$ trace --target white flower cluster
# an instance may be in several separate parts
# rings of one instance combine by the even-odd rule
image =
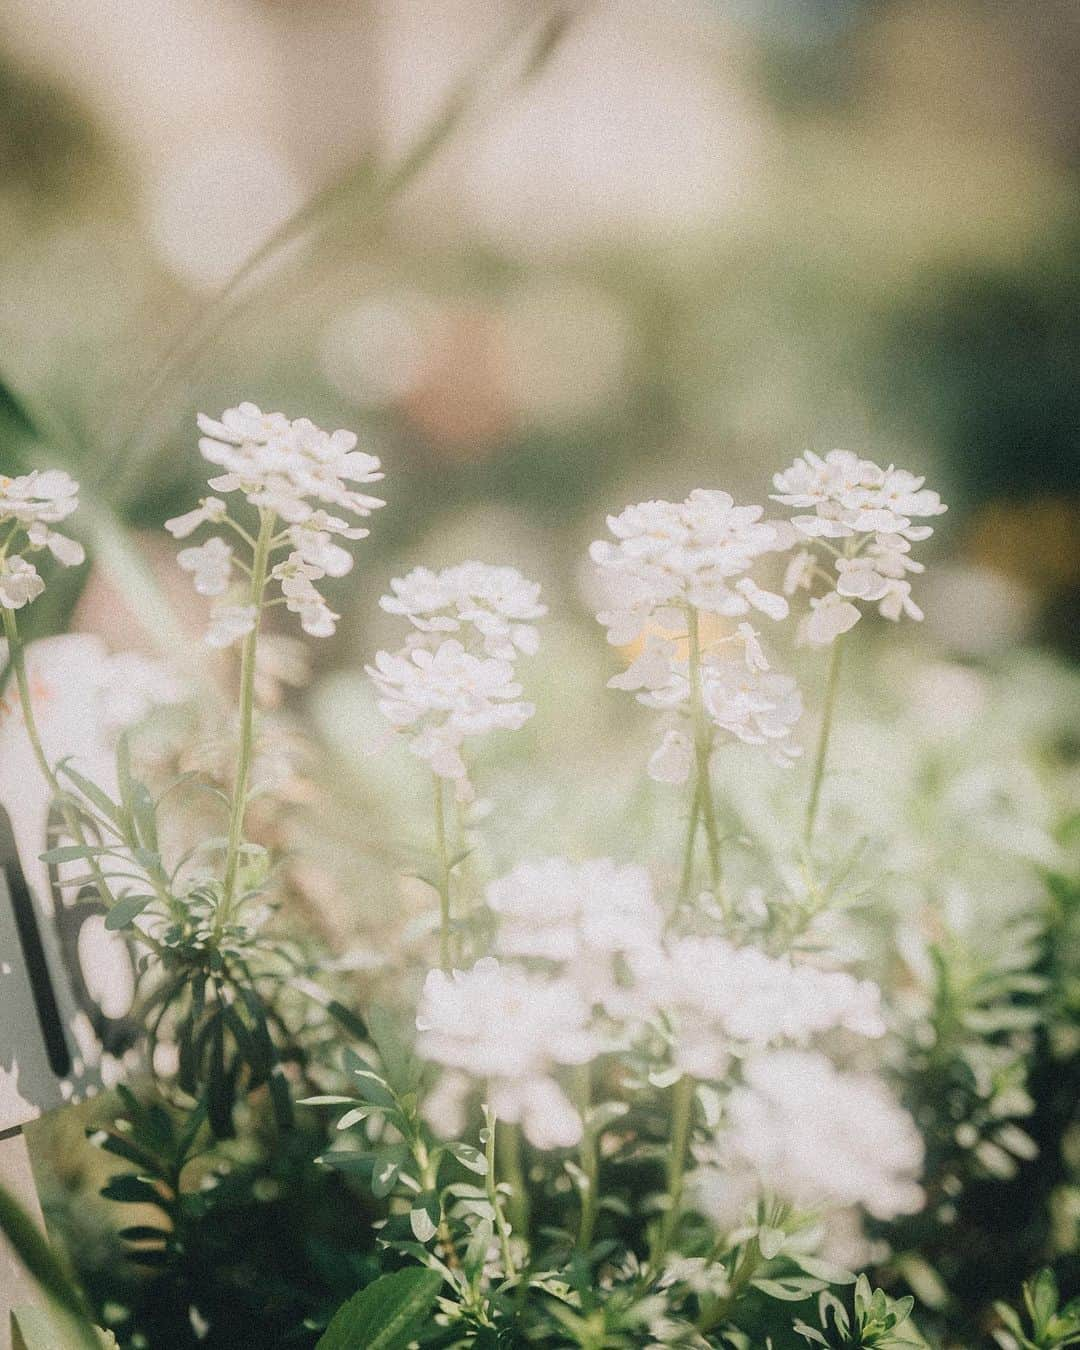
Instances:
[[[726,1073],[732,1054],[783,1044],[803,1046],[816,1036],[839,1029],[872,1039],[884,1035],[878,986],[841,971],[826,971],[782,957],[771,957],[753,946],[736,947],[721,938],[688,936],[671,940],[666,947],[632,951],[627,958],[642,1015],[661,1013],[673,1030],[673,1063],[683,1073],[699,1079],[718,1079]]]
[[[362,539],[370,532],[326,508],[365,518],[385,503],[354,488],[383,478],[378,458],[356,449],[356,434],[342,429],[329,434],[304,417],[291,421],[280,413],[264,413],[254,404],[244,403],[224,413],[219,421],[199,414],[200,448],[205,458],[227,471],[208,480],[214,492],[239,493],[260,512],[261,522],[284,522],[282,530],[270,539],[269,556],[288,553],[270,566],[269,579],[278,583],[282,603],[299,617],[304,633],[320,637],[333,635],[337,618],[315,584],[327,577],[343,577],[352,568],[352,556],[333,538]],[[228,597],[237,567],[250,574],[250,567],[236,558],[233,545],[217,534],[177,555],[180,567],[192,573],[197,593],[214,597]],[[262,594],[241,604],[229,597],[214,605],[206,641],[213,647],[227,647],[254,629],[264,598]],[[254,549],[250,535],[231,517],[223,498],[209,495],[192,511],[165,523],[175,538],[186,539],[204,524],[224,524]]]
[[[422,566],[391,582],[392,594],[381,597],[380,604],[386,612],[407,617],[415,629],[406,640],[409,647],[436,643],[451,633],[466,641],[475,634],[484,655],[508,661],[514,660],[519,652],[532,656],[539,649],[539,633],[531,621],[545,616],[548,608],[539,602],[540,584],[528,581],[516,568],[470,561],[435,572]]]
[[[447,1069],[488,1083],[495,1104],[493,1081],[535,1144],[555,1130],[532,1117],[530,1103],[546,1102],[564,1147],[579,1141],[581,1121],[571,1130],[572,1108],[552,1106],[563,1096],[554,1076],[559,1065],[575,1064],[602,1052],[631,1046],[651,1027],[662,1027],[672,1043],[672,1064],[679,1074],[702,1080],[724,1080],[734,1059],[777,1046],[800,1046],[837,1029],[868,1038],[884,1035],[879,990],[875,984],[710,937],[664,938],[664,919],[646,869],[601,858],[576,864],[557,856],[522,864],[487,887],[487,904],[499,923],[493,945],[499,959],[483,959],[469,972],[429,974],[418,1018],[422,1051]],[[562,1011],[545,1023],[553,1004]]]
[[[691,1176],[691,1190],[698,1208],[724,1230],[740,1222],[745,1205],[761,1190],[800,1208],[861,1206],[881,1221],[918,1210],[925,1199],[917,1181],[923,1162],[923,1141],[910,1115],[897,1104],[885,1084],[873,1076],[840,1072],[822,1053],[780,1049],[752,1057],[743,1065],[743,1080],[727,1098],[723,1127],[707,1151],[707,1164]]]
[[[735,634],[712,645],[703,656],[700,674],[702,704],[711,728],[733,740],[764,747],[776,764],[789,765],[802,751],[791,739],[804,707],[795,678],[770,670],[757,634],[749,624],[742,623]],[[649,762],[648,773],[656,781],[677,784],[686,782],[694,761],[692,690],[688,660],[679,658],[676,642],[651,635],[642,652],[624,672],[608,680],[609,687],[635,692],[639,703],[670,714],[661,742]],[[720,747],[713,735],[713,752]]]
[[[517,654],[537,651],[540,637],[530,622],[547,612],[538,601],[539,588],[513,568],[469,562],[436,573],[422,567],[391,583],[392,592],[379,602],[385,610],[408,618],[412,627],[400,652],[379,651],[366,669],[380,695],[378,708],[393,728],[407,736],[412,753],[428,762],[436,775],[456,781],[458,796],[467,800],[471,792],[461,746],[467,738],[498,729],[517,730],[536,712],[534,704],[522,700],[514,663]]]
[[[576,864],[558,856],[521,864],[486,888],[487,906],[500,920],[494,948],[500,956],[521,959],[541,959],[558,964],[590,1004],[603,1004],[612,1012],[619,999],[615,960],[635,950],[652,951],[659,946],[665,917],[655,898],[652,880],[645,867],[617,864],[610,859],[595,859]]]
[[[291,525],[310,523],[320,506],[341,509],[362,517],[385,504],[382,500],[360,493],[348,484],[378,482],[383,476],[378,458],[356,450],[357,435],[344,429],[328,434],[306,418],[290,420],[280,413],[263,413],[255,404],[245,401],[216,420],[199,413],[198,426],[205,433],[198,443],[204,458],[227,472],[209,481],[213,490],[224,492],[240,491],[257,508],[268,509]]]
[[[80,565],[84,560],[84,550],[79,543],[52,529],[53,525],[69,516],[78,507],[78,483],[65,472],[58,470],[35,471],[16,477],[0,476],[0,606],[10,610],[18,610],[42,593],[45,585],[35,566],[24,554],[46,549],[64,566]]]
[[[527,1138],[537,1148],[572,1147],[581,1140],[581,1119],[553,1075],[556,1066],[587,1063],[600,1048],[589,1026],[592,1010],[571,981],[529,973],[520,967],[484,957],[468,971],[430,971],[424,984],[417,1015],[417,1051],[428,1059],[485,1083],[490,1106],[501,1120],[521,1123]]]
[[[589,554],[600,569],[609,599],[597,618],[608,628],[608,641],[623,646],[635,640],[649,623],[675,628],[685,622],[686,607],[727,617],[744,616],[753,606],[777,620],[786,617],[789,607],[784,597],[762,590],[747,574],[757,558],[776,549],[783,535],[775,526],[762,521],[762,506],[739,507],[727,492],[697,489],[683,502],[649,501],[627,507],[620,515],[608,517],[608,525],[617,542],[595,541]]]
[[[819,581],[826,587],[823,593],[810,596],[810,611],[800,624],[800,640],[816,645],[828,645],[857,622],[862,614],[856,602],[877,603],[880,615],[894,621],[904,615],[921,620],[922,612],[912,599],[908,573],[921,574],[924,566],[910,557],[911,545],[932,535],[932,527],[914,523],[914,519],[938,515],[947,509],[936,492],[923,487],[925,479],[893,466],[885,469],[849,451],[833,450],[822,457],[808,451],[787,470],[774,476],[774,500],[790,507],[814,511],[791,518],[799,547],[788,565],[783,589],[790,596],[801,590],[814,591]]]

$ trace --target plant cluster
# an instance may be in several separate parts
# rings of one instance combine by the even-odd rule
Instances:
[[[44,856],[63,886],[91,886],[139,955],[141,1003],[164,1107],[126,1095],[102,1145],[136,1169],[111,1181],[105,1195],[159,1211],[122,1234],[195,1344],[228,1345],[227,1316],[191,1282],[200,1243],[237,1173],[229,1139],[270,1115],[279,1157],[305,1128],[330,1136],[317,1168],[366,1205],[370,1238],[359,1235],[345,1277],[361,1288],[335,1311],[332,1279],[290,1304],[295,1323],[279,1343],[345,1347],[734,1347],[925,1345],[906,1286],[940,1309],[955,1295],[924,1258],[974,1178],[1010,1177],[1039,1147],[1017,1122],[1036,1109],[1026,1069],[1052,1000],[1076,1005],[1068,968],[1045,968],[1047,922],[1010,920],[1010,947],[986,953],[944,907],[931,942],[904,878],[967,878],[944,853],[943,837],[888,796],[909,790],[910,773],[878,783],[879,800],[823,791],[830,765],[846,752],[840,654],[869,605],[887,620],[921,619],[909,578],[923,569],[910,553],[945,507],[918,476],[843,451],[804,456],[773,480],[779,518],[715,490],[627,507],[592,548],[603,624],[624,665],[608,682],[657,715],[659,742],[643,768],[683,841],[668,862],[629,838],[622,857],[526,855],[485,873],[475,786],[481,746],[531,719],[529,663],[542,648],[540,589],[513,567],[471,562],[394,579],[380,606],[407,624],[399,649],[377,653],[368,669],[386,745],[403,741],[430,794],[430,887],[438,960],[422,971],[401,960],[397,1000],[355,1005],[281,913],[277,859],[249,834],[259,755],[274,736],[273,716],[258,711],[264,615],[283,606],[312,638],[332,635],[337,618],[318,586],[351,571],[355,524],[383,504],[359,490],[383,475],[353,436],[244,404],[200,425],[215,494],[167,525],[176,538],[221,528],[177,557],[213,605],[207,644],[241,649],[235,762],[212,782],[190,773],[152,792],[121,737],[114,783],[103,786],[42,749],[15,612],[35,596],[18,542],[77,560],[47,529],[76,499],[63,474],[5,481],[0,504],[14,522],[0,561],[11,582],[0,598],[25,726],[57,806],[55,842]],[[792,770],[804,754],[804,698],[795,677],[772,666],[790,626],[789,648],[829,649],[806,784]],[[1076,1328],[1041,1275],[1028,1296],[1033,1340],[1012,1311],[1000,1312],[1000,1344],[1066,1346]],[[918,792],[972,829],[972,801],[996,763],[988,750],[959,788],[944,765]],[[221,830],[177,851],[169,813],[196,787],[209,785]],[[1033,850],[1062,863],[1068,843],[1032,825],[1010,860],[1031,886]],[[886,928],[910,975],[899,981],[866,935]],[[989,793],[984,806],[1014,824],[1011,800]],[[135,1347],[143,1333],[131,1318],[117,1322]],[[888,1292],[859,1271],[882,1268]],[[876,808],[895,828],[873,829]]]

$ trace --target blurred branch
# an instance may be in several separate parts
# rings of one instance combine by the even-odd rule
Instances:
[[[312,243],[350,210],[361,210],[369,225],[418,178],[442,150],[467,126],[527,87],[546,66],[574,19],[592,8],[595,0],[572,5],[561,1],[543,6],[539,19],[530,7],[499,32],[451,87],[431,121],[395,163],[382,172],[365,157],[320,192],[266,241],[173,341],[138,399],[127,431],[116,438],[127,466],[150,448],[168,413],[175,384],[191,370],[205,347],[253,298],[301,242]],[[130,400],[119,398],[116,406],[127,407]]]

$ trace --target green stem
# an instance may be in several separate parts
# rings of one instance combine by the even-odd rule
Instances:
[[[450,971],[452,967],[451,918],[451,879],[447,838],[443,780],[438,774],[433,774],[434,791],[433,795],[438,872],[438,889],[440,904],[440,966],[445,971]]]
[[[66,829],[79,846],[88,848],[87,838],[77,813],[67,800],[67,796],[46,756],[34,713],[23,645],[14,612],[6,607],[0,607],[5,635],[7,639],[9,660],[14,671],[20,699],[23,723],[36,760],[45,779],[60,807]],[[115,898],[96,857],[89,853],[86,860],[102,902],[111,907]]]
[[[701,806],[700,784],[695,773],[693,794],[685,842],[678,895],[678,907],[681,908],[689,898],[693,881],[695,843],[700,820]]]
[[[579,1159],[583,1177],[581,1192],[581,1211],[577,1246],[580,1251],[587,1251],[592,1242],[596,1219],[598,1192],[598,1156],[596,1134],[589,1126],[588,1117],[591,1106],[592,1086],[590,1065],[586,1063],[577,1069],[578,1106],[583,1120],[583,1134],[579,1152]]]
[[[761,1262],[761,1252],[758,1240],[755,1236],[749,1240],[732,1274],[726,1295],[704,1313],[697,1323],[697,1329],[704,1333],[713,1329],[727,1318],[739,1297],[756,1272]]]
[[[522,1159],[522,1145],[520,1127],[516,1124],[504,1122],[498,1132],[498,1148],[499,1160],[503,1176],[510,1188],[509,1207],[512,1227],[522,1239],[527,1239],[530,1225],[530,1206]]]
[[[688,637],[689,641],[688,662],[694,732],[697,784],[696,791],[704,824],[709,858],[711,884],[714,892],[720,898],[721,875],[720,844],[711,782],[710,761],[712,749],[712,731],[704,701],[702,678],[702,659],[698,611],[691,607],[688,612]]]
[[[222,901],[215,926],[218,936],[228,921],[233,905],[237,874],[241,852],[254,740],[254,696],[257,650],[264,588],[266,584],[270,549],[276,515],[273,511],[264,509],[260,511],[260,527],[253,557],[249,595],[249,602],[257,611],[253,627],[245,637],[242,651],[240,680],[239,739],[236,769],[230,811]]]
[[[672,1101],[672,1119],[671,1140],[666,1167],[668,1204],[661,1222],[659,1238],[653,1254],[653,1263],[657,1267],[669,1249],[675,1234],[681,1213],[684,1188],[685,1171],[691,1130],[695,1085],[693,1078],[685,1075],[674,1086]]]
[[[487,1165],[485,1180],[487,1199],[492,1208],[507,1278],[514,1279],[517,1273],[512,1254],[510,1239],[510,1229],[503,1212],[501,1199],[497,1190],[495,1153],[497,1120],[494,1112],[485,1106],[486,1131],[485,1136],[485,1157]]]
[[[830,655],[822,718],[816,750],[811,788],[804,830],[804,840],[808,845],[812,840],[818,811],[839,684],[841,649],[842,639],[838,637],[834,641]]]

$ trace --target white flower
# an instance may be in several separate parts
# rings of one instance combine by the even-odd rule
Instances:
[[[910,558],[911,545],[932,535],[931,526],[915,524],[913,518],[937,515],[946,510],[937,493],[923,487],[924,479],[892,466],[884,469],[847,451],[833,450],[823,459],[809,451],[787,470],[774,476],[775,500],[796,508],[814,507],[814,514],[794,516],[791,523],[806,542],[841,540],[841,547],[829,546],[836,579],[831,590],[811,603],[827,602],[828,609],[805,617],[800,627],[800,640],[827,646],[857,621],[860,610],[849,602],[877,603],[882,616],[896,620],[903,614],[920,620],[922,613],[912,600],[905,573],[923,571],[922,565]],[[810,549],[803,548],[792,558],[784,580],[785,594],[812,588],[815,578],[829,575]]]
[[[254,629],[258,616],[258,608],[252,605],[217,604],[211,611],[211,624],[205,636],[206,643],[211,647],[221,649],[229,646],[244,637]]]
[[[35,521],[28,526],[26,531],[29,548],[35,550],[46,547],[56,560],[65,566],[78,566],[85,560],[85,550],[80,543],[51,529],[41,521]]]
[[[652,692],[671,688],[677,664],[677,645],[671,640],[650,634],[641,653],[634,659],[624,672],[610,678],[607,683],[607,687],[633,692],[643,690]]]
[[[299,615],[302,629],[310,636],[332,636],[338,619],[314,584],[326,577],[344,577],[354,564],[350,553],[334,540],[334,535],[353,540],[366,537],[368,531],[325,509],[329,505],[365,517],[385,503],[357,491],[353,485],[382,479],[378,458],[356,450],[356,435],[344,430],[326,433],[305,418],[291,421],[280,413],[266,413],[247,402],[215,419],[199,414],[200,449],[207,459],[227,472],[210,479],[210,487],[224,493],[239,492],[262,513],[261,528],[268,532],[274,522],[267,512],[283,518],[285,530],[261,535],[258,547],[240,524],[231,520],[222,497],[206,497],[196,509],[165,523],[176,538],[185,538],[206,522],[226,522],[253,546],[252,569],[262,566],[262,557],[272,558],[288,546],[288,557],[270,567],[270,578],[280,583],[281,597],[289,610]],[[196,589],[206,595],[222,595],[227,590],[231,574],[232,548],[216,537],[197,548],[184,550],[177,556],[181,566],[195,573]],[[214,621],[207,639],[213,645],[228,645],[240,631],[237,610]]]
[[[78,483],[65,472],[57,470],[35,471],[14,478],[0,475],[0,522],[16,521],[25,526],[35,523],[53,524],[69,516],[78,506]]]
[[[777,548],[779,537],[776,527],[762,521],[763,510],[760,506],[738,507],[728,493],[697,489],[685,502],[649,501],[626,508],[619,516],[608,517],[608,525],[617,542],[595,541],[589,553],[602,572],[610,599],[597,618],[608,627],[608,641],[620,646],[634,640],[651,619],[664,624],[688,604],[701,611],[736,617],[755,607],[777,619],[787,616],[787,602],[781,597],[761,590],[746,574],[756,558]]]
[[[0,559],[0,605],[7,609],[16,610],[35,599],[45,589],[44,584],[33,564],[19,556]]]
[[[429,761],[435,774],[464,781],[467,773],[459,751],[464,738],[497,729],[518,729],[534,714],[535,705],[519,700],[523,688],[514,680],[514,668],[508,661],[472,655],[455,639],[448,639],[433,651],[425,648],[406,649],[399,653],[377,652],[374,665],[366,668],[380,694],[379,709],[396,730],[409,734],[412,753]]]
[[[664,733],[660,743],[649,759],[647,768],[648,776],[658,782],[679,785],[686,782],[693,766],[694,752],[693,741],[688,733],[678,728],[670,728]]]
[[[911,598],[911,585],[909,581],[896,579],[888,582],[888,588],[879,606],[879,613],[885,618],[897,622],[903,613],[916,620],[922,620],[924,616],[923,611]]]
[[[187,538],[206,522],[219,523],[226,517],[226,504],[222,499],[212,496],[201,499],[198,507],[180,516],[166,521],[165,529],[177,539]]]
[[[776,764],[787,765],[802,752],[791,738],[803,711],[801,695],[794,678],[769,670],[757,642],[753,638],[744,645],[744,660],[722,652],[707,653],[701,667],[702,703],[713,729],[746,744],[763,746]],[[661,744],[650,761],[649,774],[658,781],[681,784],[689,775],[692,757],[692,727],[691,686],[686,662],[674,662],[666,685],[655,684],[637,696],[645,706],[673,712],[674,725],[666,729]],[[622,678],[630,678],[633,667]],[[721,748],[714,743],[713,754]]]
[[[338,578],[346,575],[353,567],[353,559],[350,553],[339,545],[334,544],[329,531],[311,528],[310,521],[303,525],[290,527],[289,536],[294,548],[293,556],[318,569],[320,574]]]
[[[418,1052],[427,1059],[487,1083],[490,1104],[501,1119],[521,1123],[527,1138],[538,1148],[571,1147],[581,1139],[582,1123],[552,1075],[557,1066],[586,1063],[599,1049],[589,1028],[590,1008],[569,980],[551,979],[485,957],[469,971],[430,971],[425,981],[416,1017]]]
[[[782,957],[771,957],[753,946],[737,948],[722,939],[686,937],[672,941],[664,952],[640,947],[626,955],[636,989],[667,1016],[675,1028],[675,1063],[682,1072],[702,1079],[722,1077],[732,1052],[781,1044],[804,1045],[816,1036],[839,1028],[868,1038],[884,1035],[878,987],[844,972],[829,972]]]
[[[800,622],[797,640],[818,646],[828,645],[855,625],[861,616],[858,608],[832,590],[822,598],[812,598],[810,612]]]
[[[0,605],[13,610],[20,608],[42,593],[44,584],[35,567],[20,554],[47,549],[60,564],[74,567],[85,561],[85,552],[81,544],[51,529],[52,524],[69,516],[78,506],[78,484],[64,471],[35,471],[16,477],[0,476],[0,524],[4,548],[0,555]]]
[[[467,644],[469,631],[475,633],[485,655],[513,661],[519,652],[533,655],[539,648],[539,633],[530,621],[542,617],[548,610],[539,601],[539,584],[528,581],[516,568],[470,561],[439,571],[421,567],[390,582],[393,594],[382,597],[380,604],[385,611],[406,616],[417,631],[408,645],[419,645],[438,639],[439,634],[456,633]]]
[[[820,1053],[785,1050],[754,1056],[743,1067],[744,1084],[733,1089],[726,1108],[726,1130],[717,1137],[714,1156],[735,1177],[750,1168],[766,1192],[802,1208],[861,1206],[877,1219],[886,1220],[920,1209],[924,1196],[917,1182],[923,1163],[923,1141],[912,1119],[896,1102],[881,1080],[865,1075],[841,1073]],[[698,1173],[690,1184],[702,1209],[709,1213],[709,1186]]]
[[[794,553],[786,568],[782,586],[785,595],[791,596],[801,589],[809,590],[812,586],[815,563],[814,555],[804,548]]]
[[[181,550],[177,557],[177,562],[182,569],[193,573],[195,590],[201,595],[216,596],[224,594],[231,580],[233,551],[223,538],[215,536],[205,541],[202,545]]]
[[[658,946],[665,917],[655,900],[651,878],[645,869],[636,865],[619,866],[610,859],[593,859],[576,865],[563,858],[552,857],[522,864],[487,887],[487,904],[500,920],[495,946],[498,955],[559,961],[575,985],[591,1003],[608,1002],[616,987],[613,958],[632,950]]]
[[[332,611],[313,583],[325,575],[323,569],[305,561],[299,552],[292,552],[285,561],[276,565],[271,572],[271,577],[279,582],[288,611],[299,614],[303,630],[311,636],[324,637],[333,635],[339,615]]]
[[[214,420],[200,413],[198,423],[204,434],[199,443],[203,457],[227,471],[209,482],[211,487],[222,492],[241,491],[253,506],[271,509],[292,525],[308,521],[319,506],[339,508],[364,517],[384,504],[382,500],[358,492],[351,484],[367,484],[383,478],[378,458],[355,449],[356,434],[343,430],[327,433],[305,418],[291,421],[280,413],[263,413],[255,404],[243,403]]]
[[[745,621],[728,637],[716,642],[703,658],[700,670],[703,708],[714,729],[744,743],[765,746],[774,761],[785,766],[802,752],[790,739],[802,712],[802,698],[794,678],[771,671],[757,632]],[[624,672],[609,679],[607,686],[637,692],[638,701],[647,707],[672,712],[673,725],[666,728],[660,745],[650,760],[648,773],[657,781],[682,784],[689,775],[693,759],[691,685],[687,660],[678,660],[676,643],[650,634],[641,653]]]

